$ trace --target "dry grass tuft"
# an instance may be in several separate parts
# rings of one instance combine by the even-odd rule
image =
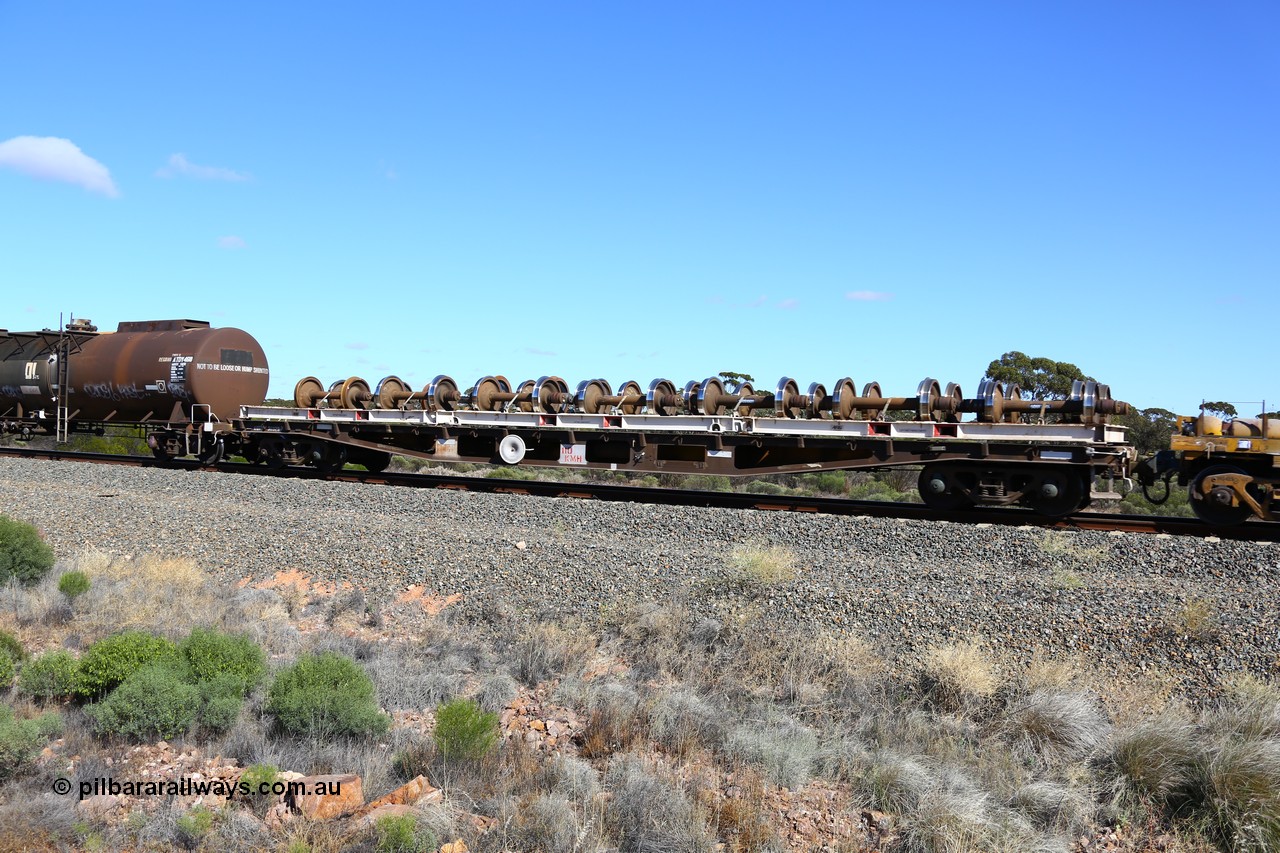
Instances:
[[[1109,722],[1092,696],[1079,692],[1060,692],[1038,691],[1017,701],[1008,712],[1006,724],[1014,734],[1015,741],[1028,744],[1037,753],[1050,761],[1064,760],[1069,761],[1084,758],[1103,743],[1109,731]]]
[[[680,788],[660,778],[642,761],[630,756],[620,756],[611,762],[606,778],[607,784],[613,795],[608,805],[607,821],[623,853],[709,853],[716,849],[703,814]]]
[[[732,551],[727,562],[731,580],[745,590],[758,592],[796,580],[799,575],[795,554],[788,549],[780,546],[744,546]]]
[[[1136,793],[1163,801],[1184,799],[1192,783],[1198,758],[1197,729],[1193,722],[1184,716],[1167,713],[1116,733],[1112,741],[1110,760],[1122,786]]]
[[[595,641],[589,632],[564,628],[556,625],[544,623],[535,626],[516,641],[514,652],[514,668],[516,677],[530,687],[536,687],[540,683],[563,676],[573,668],[585,666],[592,658],[595,648]]]
[[[1197,642],[1208,642],[1217,636],[1219,616],[1216,606],[1211,601],[1201,598],[1192,598],[1168,616],[1166,629],[1174,635],[1182,636]]]
[[[816,733],[789,716],[778,714],[759,722],[748,722],[734,728],[728,737],[725,750],[732,758],[757,765],[771,782],[789,788],[799,788],[811,778],[818,750]]]
[[[133,559],[125,557],[112,559],[91,551],[80,557],[79,568],[91,576],[91,589],[81,597],[77,607],[83,611],[82,623],[101,633],[109,633],[125,629],[138,629],[171,635],[182,634],[197,626],[217,624],[224,609],[225,591],[190,559],[166,557],[152,554]]]
[[[1000,682],[995,666],[974,641],[931,647],[927,653],[921,673],[921,686],[938,707],[949,712],[958,712],[983,702],[993,696]]]
[[[583,733],[582,754],[589,758],[606,757],[628,749],[640,742],[646,735],[645,721],[639,695],[629,687],[618,683],[606,683],[594,687],[588,696],[587,707],[589,714]]]
[[[1039,543],[1040,550],[1047,556],[1058,559],[1071,565],[1082,568],[1096,565],[1106,560],[1110,552],[1105,546],[1084,544],[1079,533],[1049,530],[1045,532]]]

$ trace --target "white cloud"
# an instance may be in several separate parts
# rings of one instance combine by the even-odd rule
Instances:
[[[887,301],[893,298],[892,294],[886,292],[882,292],[865,290],[846,292],[846,299],[856,301]]]
[[[114,198],[120,194],[105,166],[87,155],[68,139],[52,137],[18,136],[0,143],[0,164],[32,177],[76,184],[91,192],[99,193]]]
[[[175,153],[168,158],[167,165],[156,171],[155,176],[168,179],[180,176],[203,180],[215,180],[241,182],[249,180],[250,176],[227,168],[197,165],[187,160],[183,153]]]
[[[237,250],[246,248],[246,243],[244,239],[235,235],[227,235],[219,238],[217,243],[220,248],[230,250]]]
[[[747,307],[752,308],[761,307],[765,305],[769,299],[763,295],[748,303],[747,302]]]
[[[794,309],[798,306],[799,302],[797,299],[791,298],[781,300],[777,305],[777,308],[784,310],[790,310]]]

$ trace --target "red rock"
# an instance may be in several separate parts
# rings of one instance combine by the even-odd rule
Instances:
[[[119,805],[121,797],[111,794],[102,794],[85,797],[76,804],[76,811],[88,818],[102,819]]]
[[[312,819],[321,820],[342,816],[354,811],[364,804],[361,777],[351,774],[327,774],[305,777],[292,784],[297,786],[289,796],[291,808]],[[325,793],[317,793],[317,788],[323,786]]]
[[[424,776],[420,775],[414,779],[386,795],[372,801],[358,811],[358,815],[365,815],[385,805],[405,805],[412,806],[424,801],[430,802],[442,799],[442,792],[431,784]]]

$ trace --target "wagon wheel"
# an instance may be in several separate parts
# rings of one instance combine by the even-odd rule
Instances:
[[[922,502],[931,509],[942,511],[949,511],[971,506],[973,502],[971,498],[961,490],[954,471],[948,466],[935,464],[925,466],[921,471],[918,482],[918,489]]]
[[[1216,526],[1230,526],[1240,524],[1252,516],[1252,509],[1247,505],[1242,503],[1234,505],[1229,503],[1231,496],[1225,486],[1215,489],[1207,495],[1203,494],[1201,487],[1205,480],[1210,477],[1223,474],[1246,474],[1240,468],[1228,465],[1215,465],[1206,468],[1195,477],[1190,488],[1190,504],[1197,517],[1208,524]],[[1254,494],[1255,501],[1260,495]]]
[[[201,448],[196,455],[197,460],[203,465],[210,466],[215,465],[222,461],[224,454],[224,444],[222,438],[216,438],[206,444],[202,444]]]
[[[457,386],[453,379],[446,375],[438,375],[426,387],[424,395],[426,408],[431,411],[445,410],[450,412],[455,408],[458,397]]]
[[[1089,497],[1089,490],[1087,480],[1079,471],[1067,470],[1063,471],[1051,471],[1032,483],[1032,491],[1025,496],[1025,502],[1039,514],[1050,517],[1062,517],[1077,511]]]
[[[844,377],[836,382],[833,386],[832,395],[832,416],[837,419],[844,420],[854,419],[857,413],[854,407],[853,401],[856,396],[856,385],[850,377]]]
[[[623,415],[636,415],[640,413],[644,406],[643,399],[644,391],[638,382],[630,379],[622,384],[617,393],[618,397],[641,396],[641,402],[629,404],[620,404],[619,409]]]
[[[298,381],[295,387],[294,403],[299,408],[313,408],[325,395],[325,389],[321,382],[314,376],[308,376]]]
[[[340,396],[342,407],[348,409],[364,409],[372,398],[369,385],[361,377],[351,377],[341,384]]]
[[[378,384],[374,393],[378,408],[388,410],[400,408],[411,393],[409,386],[398,377],[393,375],[383,378]]]

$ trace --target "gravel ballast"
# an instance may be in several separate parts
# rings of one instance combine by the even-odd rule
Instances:
[[[1280,671],[1280,544],[1081,531],[1049,534],[1037,529],[584,501],[61,462],[1,459],[0,512],[38,526],[61,559],[70,560],[85,547],[117,555],[161,554],[188,557],[227,580],[266,580],[282,570],[301,570],[326,583],[351,582],[377,601],[417,583],[440,595],[460,594],[466,611],[508,613],[517,618],[594,617],[603,609],[680,595],[692,609],[724,620],[748,605],[779,631],[830,630],[861,636],[898,665],[911,664],[931,645],[972,638],[1013,661],[1078,656],[1101,676],[1166,675],[1194,698],[1241,671],[1273,679]],[[757,593],[749,602],[726,581],[726,559],[737,547],[784,546],[795,555],[800,577]]]

